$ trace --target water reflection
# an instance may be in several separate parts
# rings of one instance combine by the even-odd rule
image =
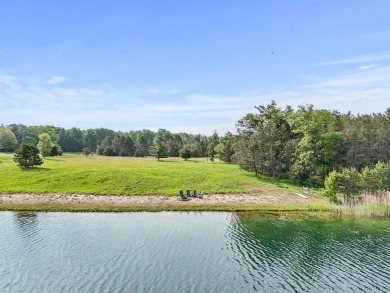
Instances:
[[[34,212],[15,212],[14,215],[15,222],[17,227],[19,228],[22,233],[30,233],[31,230],[36,230],[36,229],[38,225],[38,221],[37,214]]]
[[[0,213],[0,292],[225,292],[387,292],[390,285],[388,274],[390,267],[388,260],[389,253],[390,225],[388,220],[349,220],[283,216],[274,216],[252,213],[190,213],[90,213]]]
[[[238,213],[231,221],[229,228],[229,236],[233,240],[228,247],[235,256],[235,261],[247,270],[240,270],[241,276],[246,282],[254,283],[255,290],[295,292],[308,291],[313,292],[322,292],[328,290],[354,292],[370,291],[375,292],[387,292],[390,284],[388,278],[383,277],[390,268],[384,257],[389,254],[389,222],[385,220],[359,220],[304,218],[295,218],[261,215],[253,213]],[[375,267],[371,267],[373,263],[377,263]]]

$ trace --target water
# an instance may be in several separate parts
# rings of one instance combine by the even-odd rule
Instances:
[[[0,217],[0,292],[206,292],[390,292],[390,222],[386,220],[327,219],[284,216],[269,216],[253,213],[35,213],[23,213],[1,212]]]

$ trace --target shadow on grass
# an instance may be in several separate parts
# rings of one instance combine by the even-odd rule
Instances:
[[[45,157],[44,160],[51,161],[63,161],[66,159],[54,158],[52,157],[48,158],[50,157]]]
[[[161,159],[157,162],[162,162],[177,163],[181,161],[176,160],[162,159]]]
[[[22,168],[20,169],[24,172],[44,172],[52,170],[50,168],[40,167],[33,167],[31,168]]]

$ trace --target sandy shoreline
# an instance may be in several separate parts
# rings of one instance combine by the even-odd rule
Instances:
[[[309,204],[318,203],[320,199],[318,196],[311,196],[306,199],[298,196],[290,192],[279,192],[263,192],[256,194],[205,194],[203,198],[192,198],[188,201],[181,201],[178,196],[166,196],[150,195],[146,196],[102,195],[76,194],[31,194],[27,193],[21,194],[0,194],[0,205],[76,205],[115,206],[119,207],[128,206],[179,206],[192,205],[201,206],[224,205],[233,205],[237,206],[244,205],[282,205]]]

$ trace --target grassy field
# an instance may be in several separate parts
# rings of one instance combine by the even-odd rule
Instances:
[[[110,157],[96,156],[85,157],[80,154],[65,154],[61,157],[53,157],[45,158],[44,164],[36,168],[26,169],[19,168],[13,160],[13,154],[0,153],[0,193],[69,193],[127,195],[177,195],[180,189],[201,190],[209,194],[214,193],[249,193],[258,191],[260,187],[278,188],[268,178],[256,178],[253,173],[240,170],[238,166],[217,162],[213,163],[204,159],[194,159],[187,161],[177,158],[168,158],[158,161],[153,158]],[[289,190],[294,191],[295,186],[288,186]]]

